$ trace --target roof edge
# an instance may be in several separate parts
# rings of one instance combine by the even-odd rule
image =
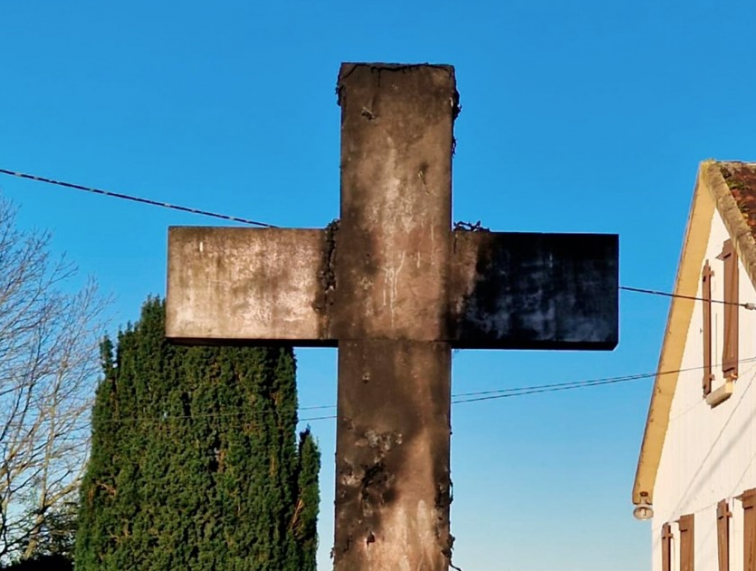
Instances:
[[[673,297],[670,306],[643,438],[637,466],[632,495],[632,504],[653,503],[654,486],[669,422],[669,415],[679,374],[675,372],[662,374],[667,371],[680,371],[688,330],[695,304],[694,300],[683,297]],[[708,242],[717,198],[722,193],[715,175],[726,185],[714,161],[704,161],[699,168],[675,281],[674,292],[676,296],[695,297],[698,290],[698,278]],[[712,192],[712,187],[717,187],[717,192]],[[721,196],[722,203],[727,201]]]

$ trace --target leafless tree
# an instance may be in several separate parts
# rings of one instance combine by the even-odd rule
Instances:
[[[80,283],[75,268],[64,258],[56,258],[51,254],[49,233],[23,230],[17,228],[15,208],[0,196],[0,562],[15,558],[24,559],[45,551],[61,539],[54,536],[63,531],[59,522],[68,518],[77,502],[78,487],[87,453],[89,430],[89,416],[98,366],[98,341],[103,331],[104,304],[93,282]]]

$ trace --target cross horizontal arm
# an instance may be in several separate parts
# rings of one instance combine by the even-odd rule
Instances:
[[[502,349],[613,349],[618,342],[618,237],[612,235],[508,233],[454,231],[453,235],[446,332],[442,339],[459,348]],[[297,345],[336,346],[338,340],[331,328],[331,315],[338,310],[337,288],[333,278],[336,242],[330,231],[313,230],[174,227],[169,234],[167,337],[183,342],[290,342]]]
[[[618,236],[595,234],[500,233],[490,232],[454,232],[450,296],[450,340],[454,348],[503,349],[520,349],[611,350],[618,344]]]
[[[259,229],[198,227],[173,227],[169,229],[167,298],[166,307],[166,335],[173,340],[192,344],[268,341],[288,341],[299,345],[336,346],[336,341],[329,338],[326,305],[329,276],[320,269],[328,264],[329,247],[326,230]]]

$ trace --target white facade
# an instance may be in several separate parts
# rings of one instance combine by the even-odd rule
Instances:
[[[695,570],[714,571],[718,570],[717,539],[717,502],[727,499],[732,517],[729,524],[730,571],[743,571],[743,510],[741,502],[735,498],[747,489],[756,488],[756,322],[756,312],[739,308],[739,375],[730,398],[713,407],[707,404],[702,392],[703,362],[703,303],[697,300],[687,335],[678,377],[654,488],[652,531],[653,543],[653,571],[662,571],[662,526],[669,522],[673,533],[670,570],[680,570],[679,531],[676,521],[683,515],[693,514],[695,519],[694,542]],[[718,210],[714,209],[709,238],[704,261],[708,260],[714,274],[712,281],[712,300],[723,300],[723,262],[717,259],[725,241],[730,238]],[[717,390],[724,382],[721,368],[724,308],[722,304],[712,303],[712,369],[715,376],[711,390]],[[756,302],[756,291],[743,265],[739,260],[739,302]],[[703,295],[699,279],[698,298]]]

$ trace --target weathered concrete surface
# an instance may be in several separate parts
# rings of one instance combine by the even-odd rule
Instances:
[[[335,308],[333,330],[340,340],[337,457],[336,528],[334,554],[334,571],[445,571],[448,567],[449,419],[450,345],[433,341],[443,338],[446,329],[447,289],[451,250],[451,160],[457,95],[452,67],[357,65],[343,65],[338,86],[342,117],[341,179],[341,222],[337,238]]]
[[[337,242],[346,246],[338,249],[336,299],[338,314],[333,316],[335,335],[341,339],[387,338],[435,341],[444,337],[446,288],[449,268],[451,212],[451,156],[456,95],[453,69],[447,66],[392,66],[344,64],[338,84],[342,111],[341,188],[341,223]]]
[[[449,521],[450,373],[450,346],[444,343],[393,341],[346,341],[339,345],[339,405],[337,437],[336,499],[336,531],[333,555],[336,571],[377,570],[437,571],[446,569],[450,550]]]
[[[329,293],[324,281],[323,266],[331,248],[324,230],[316,230],[176,227],[169,230],[166,336],[174,340],[186,342],[221,342],[250,340],[273,341],[285,340],[310,345],[335,346],[335,341],[327,335],[328,324],[327,311]]]
[[[460,348],[522,349],[612,349],[618,344],[618,237],[614,235],[469,232],[459,231],[454,233],[452,278],[449,319],[449,331],[453,346]]]

